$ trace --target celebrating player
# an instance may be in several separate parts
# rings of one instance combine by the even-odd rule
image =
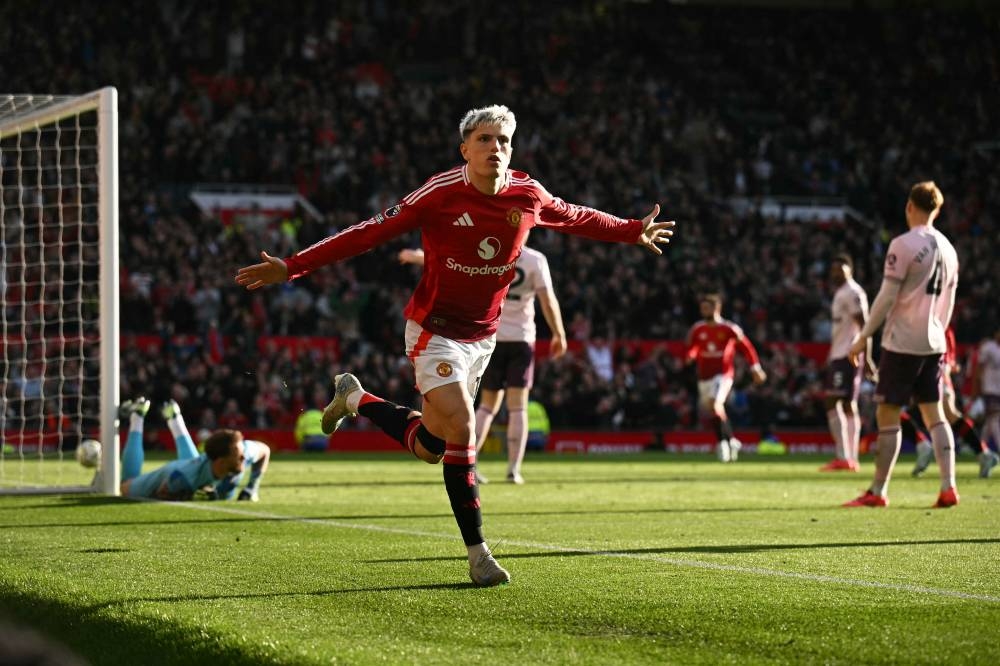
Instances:
[[[940,472],[941,488],[935,507],[942,508],[958,504],[959,496],[955,487],[954,457],[954,438],[945,418],[941,397],[942,356],[947,348],[945,332],[952,316],[958,279],[958,259],[952,243],[932,225],[943,203],[943,195],[931,180],[912,186],[905,208],[908,231],[892,239],[887,252],[881,288],[872,305],[871,316],[849,351],[850,361],[856,365],[870,338],[885,321],[875,400],[878,404],[876,418],[879,430],[874,481],[865,493],[844,505],[851,507],[883,507],[888,505],[887,488],[901,445],[900,410],[914,396],[930,433]]]
[[[251,464],[251,474],[246,486],[239,493],[238,500],[258,501],[259,484],[270,460],[270,449],[265,443],[245,439],[239,431],[225,429],[214,432],[204,443],[205,454],[198,453],[176,402],[170,401],[163,406],[162,413],[174,438],[178,459],[146,474],[140,474],[144,460],[143,439],[144,418],[150,407],[150,401],[144,398],[122,403],[118,410],[119,419],[129,418],[129,431],[122,457],[122,474],[121,491],[124,496],[176,500],[191,500],[196,491],[207,488],[209,497],[228,499],[232,497],[245,471],[245,463]]]
[[[760,384],[766,380],[766,374],[760,364],[757,351],[738,325],[721,317],[722,298],[720,294],[705,294],[700,298],[699,307],[703,320],[695,324],[688,333],[686,358],[688,363],[696,361],[698,381],[699,405],[703,413],[710,414],[718,439],[716,452],[720,462],[736,462],[742,444],[734,435],[725,408],[725,403],[733,385],[735,352],[738,348],[751,366],[753,383]]]
[[[549,350],[552,357],[557,358],[565,354],[567,342],[559,304],[555,295],[547,260],[543,254],[525,246],[515,265],[516,276],[509,287],[496,336],[496,346],[481,381],[480,403],[475,415],[476,421],[475,437],[477,454],[482,448],[493,420],[506,393],[508,420],[506,439],[508,460],[507,481],[516,484],[524,484],[521,467],[528,440],[528,400],[533,378],[536,334],[534,302],[537,294],[543,315],[552,333]],[[423,265],[424,255],[422,250],[403,249],[398,256],[401,262]],[[483,484],[489,481],[476,469],[477,482]]]
[[[551,194],[526,173],[509,169],[516,121],[513,113],[503,105],[472,109],[460,121],[460,152],[466,164],[435,175],[393,207],[283,260],[261,252],[262,262],[239,269],[235,281],[251,290],[301,277],[319,267],[355,256],[403,233],[420,228],[426,261],[420,282],[404,311],[406,352],[414,366],[417,386],[423,397],[423,413],[393,404],[363,390],[358,379],[347,373],[335,377],[335,395],[323,414],[326,429],[332,432],[347,415],[362,414],[422,460],[432,463],[443,461],[444,482],[451,506],[467,549],[473,583],[490,587],[510,581],[509,573],[498,564],[484,543],[479,493],[475,477],[475,418],[472,401],[492,352],[503,300],[516,274],[515,265],[531,227],[542,226],[599,240],[637,243],[660,255],[658,244],[669,242],[674,222],[655,222],[659,205],[643,219],[624,219],[593,209],[567,203]]]
[[[863,289],[853,278],[853,263],[847,255],[838,255],[831,263],[830,281],[837,287],[831,305],[832,333],[829,353],[826,398],[827,419],[836,448],[836,458],[822,467],[820,471],[859,471],[858,453],[861,425],[857,402],[863,371],[861,365],[855,368],[847,358],[850,347],[865,324],[868,316],[868,299]],[[874,376],[875,372],[871,352],[870,338],[863,358],[870,375]]]

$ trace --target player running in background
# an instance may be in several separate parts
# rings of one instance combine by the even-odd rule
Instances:
[[[423,397],[423,412],[388,402],[363,390],[356,377],[345,372],[335,378],[335,394],[324,413],[324,424],[332,431],[348,416],[361,413],[420,459],[430,463],[443,462],[444,484],[469,557],[470,576],[475,584],[490,586],[508,582],[511,576],[494,559],[483,539],[481,505],[475,474],[476,450],[473,399],[492,352],[502,304],[515,275],[515,265],[531,227],[543,226],[597,240],[636,243],[660,255],[659,243],[669,243],[673,222],[655,222],[659,205],[643,219],[624,219],[590,208],[569,204],[554,196],[524,172],[509,169],[516,123],[514,115],[505,105],[471,109],[460,122],[460,152],[466,164],[434,176],[391,208],[282,260],[261,252],[262,263],[240,268],[235,281],[251,290],[301,277],[322,266],[355,256],[402,234],[420,229],[426,261],[419,284],[404,311],[406,352],[414,366],[416,384]]]
[[[528,440],[527,410],[534,369],[534,352],[536,333],[534,304],[537,295],[544,317],[552,333],[549,350],[553,359],[562,356],[568,347],[559,303],[555,295],[547,260],[542,253],[525,246],[515,265],[516,276],[509,287],[496,336],[496,345],[482,379],[475,431],[477,456],[482,448],[493,420],[506,394],[508,417],[506,440],[508,462],[507,481],[516,484],[524,484],[521,467]],[[403,249],[398,256],[401,262],[423,265],[423,250]],[[483,484],[489,481],[476,469],[477,482]]]
[[[700,297],[699,306],[703,320],[692,326],[687,337],[686,362],[696,362],[698,381],[699,405],[703,414],[710,414],[718,438],[717,457],[722,462],[735,462],[742,445],[734,436],[725,408],[725,403],[733,385],[735,352],[738,348],[750,365],[753,382],[758,385],[766,381],[766,374],[760,364],[757,351],[738,325],[721,317],[722,297],[718,294],[707,294]]]
[[[994,331],[994,338],[983,341],[979,348],[976,369],[974,375],[974,386],[978,396],[983,402],[985,413],[985,418],[983,426],[983,436],[987,441],[992,440],[994,446],[1000,451],[1000,324]]]
[[[245,439],[239,431],[224,429],[212,433],[204,443],[205,453],[199,454],[189,433],[177,403],[171,400],[162,407],[162,414],[174,439],[178,459],[148,473],[140,474],[144,461],[143,439],[144,419],[150,407],[150,401],[144,398],[123,403],[118,409],[119,420],[129,419],[129,429],[125,448],[122,455],[122,474],[121,491],[124,496],[151,498],[166,500],[191,500],[197,490],[207,489],[207,496],[227,499],[233,496],[248,462],[251,467],[250,479],[238,496],[238,500],[258,501],[259,484],[270,460],[270,448],[264,443]]]
[[[853,279],[853,262],[847,255],[837,255],[831,263],[830,278],[836,289],[831,305],[832,332],[829,354],[825,403],[828,423],[836,448],[836,458],[819,469],[823,471],[847,471],[856,472],[860,470],[858,455],[861,426],[861,420],[857,403],[862,377],[865,371],[860,364],[855,368],[847,358],[851,346],[868,319],[868,300],[863,288]],[[870,376],[876,376],[871,353],[871,339],[864,355],[864,366]]]
[[[932,181],[914,184],[904,210],[909,231],[892,239],[887,252],[881,288],[872,305],[871,316],[850,350],[850,360],[856,365],[870,338],[885,321],[875,400],[878,404],[876,418],[879,430],[873,483],[865,493],[843,506],[883,507],[888,505],[887,488],[901,445],[900,411],[914,396],[930,433],[940,472],[941,488],[935,507],[950,507],[960,502],[955,483],[953,434],[946,421],[941,399],[942,356],[947,348],[946,331],[952,316],[958,279],[958,259],[952,243],[932,225],[943,203],[943,195]]]
[[[996,454],[990,450],[986,442],[977,431],[973,420],[958,408],[958,395],[951,374],[959,372],[956,345],[953,329],[949,327],[946,331],[946,351],[943,358],[942,389],[944,414],[951,426],[955,442],[961,441],[977,454],[980,467],[980,478],[988,478],[1000,460]],[[934,450],[919,413],[908,414],[908,408],[901,413],[902,436],[914,442],[917,450],[917,459],[911,475],[920,476],[934,459]]]

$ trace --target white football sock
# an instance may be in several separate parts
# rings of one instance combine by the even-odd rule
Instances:
[[[481,406],[476,410],[475,417],[476,421],[475,425],[476,447],[477,452],[481,450],[489,432],[490,427],[494,418],[494,413],[487,408]]]
[[[856,405],[855,409],[844,417],[846,427],[845,450],[848,459],[858,463],[859,460],[859,448],[861,429],[861,418]]]
[[[939,470],[942,491],[955,486],[955,447],[953,434],[950,426],[944,422],[939,422],[929,428],[935,455]]]
[[[130,432],[137,432],[142,433],[144,425],[144,416],[139,414],[136,412],[132,412],[130,416]]]
[[[182,414],[178,414],[174,417],[167,420],[167,424],[170,431],[175,440],[179,437],[184,436],[190,437]]]
[[[837,459],[848,459],[845,442],[847,438],[846,425],[843,412],[839,400],[834,407],[826,412],[829,429],[835,445],[835,455]]]
[[[527,415],[525,409],[509,409],[509,413],[507,433],[508,475],[515,475],[520,474],[521,465],[525,453],[528,433],[527,424]]]
[[[871,488],[872,493],[885,497],[887,493],[887,489],[894,465],[898,456],[901,445],[901,428],[897,426],[880,429],[877,442],[876,465],[875,475]]]

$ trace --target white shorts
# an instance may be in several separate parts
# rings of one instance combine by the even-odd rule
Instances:
[[[699,400],[702,405],[712,405],[718,403],[724,404],[733,386],[733,377],[720,374],[706,380],[698,380],[698,386]]]
[[[471,397],[475,398],[481,378],[487,366],[495,345],[495,337],[473,342],[459,342],[427,331],[412,320],[407,320],[405,328],[405,344],[407,357],[413,362],[417,389],[423,395],[438,387],[457,382],[464,382]]]

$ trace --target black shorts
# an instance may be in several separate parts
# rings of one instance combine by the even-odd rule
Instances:
[[[858,367],[853,366],[847,358],[838,358],[830,361],[827,371],[825,391],[827,397],[835,398],[852,401],[856,401],[858,397],[863,373],[864,357],[860,356]]]
[[[897,353],[883,349],[878,370],[879,378],[874,397],[875,402],[901,406],[907,404],[912,396],[919,404],[940,401],[943,370],[941,360],[942,354],[916,355]]]
[[[498,341],[482,378],[480,389],[498,391],[507,388],[531,388],[533,380],[534,360],[534,349],[532,344],[525,342],[510,342]]]

